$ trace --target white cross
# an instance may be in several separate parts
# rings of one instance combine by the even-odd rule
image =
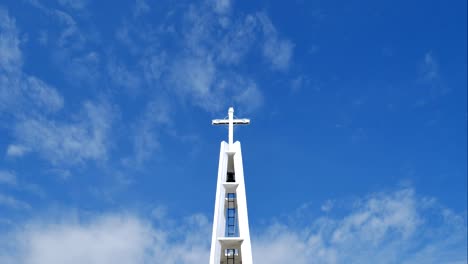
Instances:
[[[246,125],[250,123],[250,119],[234,119],[234,111],[233,107],[230,107],[228,111],[228,119],[216,119],[212,120],[212,125],[228,125],[229,127],[228,137],[229,139],[229,145],[233,145],[233,126],[236,125]]]

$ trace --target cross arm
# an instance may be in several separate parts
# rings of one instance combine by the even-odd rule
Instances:
[[[229,125],[229,120],[227,119],[216,119],[212,120],[212,125]],[[233,122],[233,124],[238,125],[245,125],[250,124],[250,119],[234,119]]]
[[[212,125],[227,125],[229,124],[229,120],[225,119],[215,119],[213,120],[212,121]]]
[[[234,121],[233,119],[233,124],[241,125],[245,125],[250,124],[250,119],[235,119]]]

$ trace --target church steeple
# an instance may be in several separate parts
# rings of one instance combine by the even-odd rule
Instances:
[[[241,147],[240,142],[233,142],[233,126],[240,124],[250,124],[250,119],[234,119],[234,109],[231,107],[228,112],[228,119],[217,119],[212,121],[213,125],[229,125],[228,143],[221,141],[216,195],[214,213],[211,250],[210,255],[210,264],[252,264],[252,257],[248,219],[246,196],[242,160]]]

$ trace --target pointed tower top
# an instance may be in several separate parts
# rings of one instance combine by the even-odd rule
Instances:
[[[229,129],[228,136],[228,140],[229,145],[233,145],[233,126],[236,125],[245,125],[250,124],[250,119],[234,119],[234,108],[230,107],[228,111],[228,119],[216,119],[212,120],[212,125],[228,125]]]

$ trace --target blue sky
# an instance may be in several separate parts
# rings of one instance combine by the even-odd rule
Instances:
[[[206,263],[208,258],[220,141],[227,139],[227,128],[211,127],[211,119],[226,117],[228,106],[234,106],[238,117],[251,117],[252,125],[235,129],[235,139],[242,141],[245,177],[254,259],[256,263],[284,263],[292,258],[297,263],[466,263],[467,241],[467,1],[233,1],[229,0],[179,1],[128,0],[124,1],[56,0],[2,0],[0,6],[0,263]]]

